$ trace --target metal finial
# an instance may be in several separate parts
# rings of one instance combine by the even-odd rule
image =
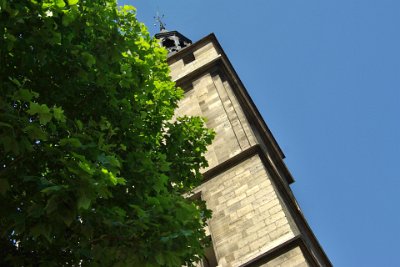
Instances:
[[[160,16],[158,10],[157,13],[155,17],[154,18],[159,25],[160,32],[164,30],[166,30],[166,24],[162,22],[163,17],[164,19],[164,14]]]

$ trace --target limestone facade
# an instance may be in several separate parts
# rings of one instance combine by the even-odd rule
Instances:
[[[210,166],[204,170],[204,182],[195,190],[207,202],[207,206],[214,212],[209,222],[209,228],[217,261],[220,266],[332,266],[306,222],[298,206],[289,185],[294,181],[283,161],[284,155],[259,113],[214,35],[210,35],[170,56],[168,60],[170,66],[172,79],[185,90],[185,96],[176,112],[176,116],[187,115],[194,115],[206,118],[206,126],[215,130],[216,136],[206,155]]]

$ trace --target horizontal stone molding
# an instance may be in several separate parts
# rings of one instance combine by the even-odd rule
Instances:
[[[239,266],[240,267],[254,267],[261,266],[271,261],[284,254],[297,247],[300,248],[307,262],[310,267],[317,267],[319,266],[305,244],[303,238],[299,235],[271,249],[251,260]]]

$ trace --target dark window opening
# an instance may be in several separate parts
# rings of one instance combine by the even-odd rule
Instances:
[[[175,46],[175,41],[167,38],[168,39],[163,40],[162,42],[162,46],[167,47],[165,48],[170,48]]]
[[[194,61],[195,59],[194,55],[195,54],[191,53],[186,55],[183,57],[183,62],[185,65],[190,63]]]
[[[205,230],[208,235],[207,237],[209,246],[205,248],[204,252],[204,256],[202,260],[195,265],[195,266],[200,267],[214,267],[218,266],[218,263],[213,245],[213,244],[209,227],[205,225]],[[192,201],[201,201],[202,199],[202,195],[201,191],[194,194],[189,197]]]
[[[216,267],[218,264],[213,246],[212,247],[212,243],[211,246],[206,248],[204,257],[201,262],[200,266],[203,267]]]

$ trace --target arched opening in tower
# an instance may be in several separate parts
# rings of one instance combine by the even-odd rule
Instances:
[[[166,48],[171,48],[175,46],[175,41],[168,38],[164,39],[162,42],[162,46]]]

